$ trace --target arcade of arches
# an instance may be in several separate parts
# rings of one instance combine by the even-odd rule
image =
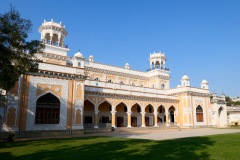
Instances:
[[[144,102],[140,101],[140,103],[134,101],[130,102],[130,100],[99,98],[95,98],[91,97],[85,99],[84,103],[83,116],[84,114],[83,120],[84,128],[100,128],[108,126],[115,127],[138,127],[155,126],[155,127],[163,125],[169,126],[178,124],[177,103],[171,103],[173,104],[168,103],[152,102],[154,103],[144,101]]]

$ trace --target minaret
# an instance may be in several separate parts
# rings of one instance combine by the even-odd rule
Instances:
[[[150,59],[149,57],[150,66],[150,70],[157,69],[164,69],[165,71],[165,66],[166,58],[163,52],[159,52],[159,53],[154,52],[152,55],[150,52]]]
[[[65,29],[65,26],[62,25],[62,22],[58,23],[53,21],[53,18],[50,22],[46,22],[46,20],[42,23],[42,27],[41,25],[38,30],[41,34],[41,40],[45,45],[45,47],[44,52],[48,53],[55,54],[63,56],[67,56],[67,52],[69,51],[68,45],[64,44],[65,37],[66,37],[68,33],[67,32]]]

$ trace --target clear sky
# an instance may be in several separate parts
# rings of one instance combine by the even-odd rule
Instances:
[[[83,53],[84,57],[94,56],[96,62],[123,67],[127,61],[132,69],[144,71],[149,68],[148,58],[150,53],[160,51],[164,52],[167,58],[166,67],[170,68],[171,74],[171,88],[175,88],[180,82],[181,77],[185,74],[189,76],[191,80],[191,86],[196,87],[200,87],[201,80],[205,79],[209,82],[210,92],[216,91],[219,95],[223,92],[229,96],[240,96],[240,68],[239,64],[240,56],[240,0],[135,0],[62,0],[0,0],[0,14],[9,10],[11,4],[18,10],[23,18],[31,19],[33,25],[33,29],[28,39],[40,39],[40,35],[37,30],[44,20],[49,21],[52,19],[57,22],[61,21],[69,33],[65,41],[68,45],[70,49],[68,56],[73,56],[79,49]]]

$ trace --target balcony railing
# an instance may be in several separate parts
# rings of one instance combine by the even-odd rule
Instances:
[[[169,68],[157,66],[152,68],[151,68],[146,71],[156,70],[154,69],[159,69],[167,71],[169,71]]]
[[[45,44],[47,44],[60,47],[64,48],[68,48],[68,45],[62,43],[54,42],[53,42],[49,40],[43,40],[41,41]]]

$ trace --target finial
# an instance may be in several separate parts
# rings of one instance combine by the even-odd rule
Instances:
[[[51,19],[51,22],[53,22],[53,19]]]
[[[44,24],[46,22],[45,18],[44,20]]]

